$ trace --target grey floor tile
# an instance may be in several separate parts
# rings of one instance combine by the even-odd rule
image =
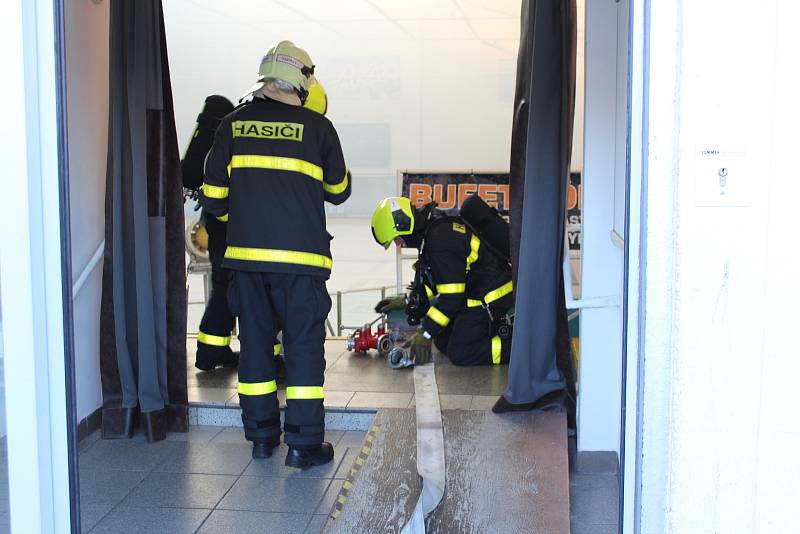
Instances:
[[[152,473],[131,492],[121,505],[128,507],[167,507],[190,508],[214,508],[230,488],[236,480],[235,476],[218,475],[170,473]]]
[[[605,524],[589,523],[572,521],[570,525],[570,534],[618,534],[618,525],[614,524]]]
[[[572,519],[583,523],[614,524],[618,523],[618,487],[616,477],[610,476],[572,475],[570,482],[570,514]]]
[[[78,450],[79,454],[84,452],[90,448],[96,442],[101,439],[101,432],[102,431],[98,430],[87,436],[78,443]]]
[[[222,429],[221,427],[211,426],[190,426],[189,431],[185,433],[179,432],[172,432],[167,435],[167,440],[172,441],[197,442],[208,442],[216,436]]]
[[[342,450],[341,445],[337,451],[342,457],[339,467],[334,477],[336,479],[346,479],[353,464],[361,448],[361,444],[355,447],[350,447]]]
[[[246,443],[231,444],[227,443],[204,443],[190,442],[184,447],[176,450],[166,457],[162,463],[154,469],[158,472],[179,473],[215,474],[240,476],[250,462],[252,453],[252,446]]]
[[[237,369],[217,368],[213,371],[201,371],[191,365],[187,370],[187,383],[189,387],[200,387],[227,388],[236,389],[238,382],[238,373]],[[192,363],[195,357],[192,355],[190,359]]]
[[[115,506],[111,504],[91,504],[81,501],[80,507],[81,523],[81,528],[82,532],[88,532],[99,523],[102,518]]]
[[[497,396],[503,393],[507,383],[507,366],[485,366],[465,367],[449,366],[436,369],[437,385],[440,394],[465,394]]]
[[[602,490],[606,492],[614,492],[618,491],[618,477],[614,475],[588,474],[578,473],[571,473],[569,476],[570,489],[580,488],[585,489],[595,489]]]
[[[324,404],[326,408],[339,409],[345,409],[354,395],[354,391],[332,391],[326,389],[325,394]]]
[[[357,391],[348,405],[348,408],[406,408],[410,404],[412,393],[363,392],[362,391]]]
[[[343,484],[344,480],[339,479],[332,481],[316,510],[315,513],[320,514],[329,514],[337,498]]]
[[[194,533],[200,526],[209,514],[210,510],[200,509],[166,508],[140,508],[120,507],[115,509],[110,513],[92,530],[92,534],[151,534],[155,533],[186,534]]]
[[[144,480],[147,475],[145,471],[127,471],[98,468],[84,468],[79,469],[80,475],[79,481],[81,505],[96,505],[105,504],[116,505],[129,494],[131,490]]]
[[[167,440],[154,443],[148,443],[143,440],[131,439],[129,440],[100,440],[85,452],[79,455],[79,464],[81,468],[92,469],[111,469],[141,471],[150,471],[157,465],[172,451],[184,445],[184,444]]]
[[[324,514],[315,514],[312,518],[305,531],[306,534],[321,534],[322,531],[326,523],[328,516]]]
[[[235,390],[230,388],[210,387],[204,387],[188,387],[188,396],[189,402],[195,404],[218,405],[225,405],[227,401],[231,400],[236,394]]]
[[[245,438],[243,428],[237,427],[223,427],[220,431],[211,441],[211,443],[221,443],[244,444],[250,443]]]
[[[367,369],[344,372],[330,371],[325,374],[325,386],[326,392],[333,391],[362,391],[381,392],[410,393],[414,392],[413,374],[410,369],[393,370],[384,364],[385,369]]]
[[[242,476],[231,489],[219,505],[219,509],[311,514],[315,510],[330,482],[330,479],[308,478],[254,477]]]
[[[498,398],[497,396],[473,395],[470,407],[471,410],[491,410]]]
[[[278,513],[274,512],[260,512],[229,510],[214,510],[198,532],[202,534],[297,534],[305,532],[305,528],[309,521],[311,516],[306,514]]]
[[[330,443],[335,447],[339,444],[338,443],[345,433],[345,431],[341,430],[326,430],[324,440]]]
[[[282,444],[274,449],[271,457],[267,459],[254,460],[248,465],[244,475],[249,476],[276,477],[307,478],[333,478],[336,471],[342,459],[338,450],[335,450],[335,455],[333,460],[326,464],[319,466],[315,466],[306,470],[295,469],[284,465],[285,459],[288,449],[285,444]]]
[[[360,448],[366,437],[367,432],[361,431],[346,431],[338,443],[339,447],[358,447]]]
[[[388,366],[386,358],[378,355],[375,351],[371,351],[367,354],[351,353],[342,354],[333,365],[329,365],[327,371],[333,373],[348,373],[353,374],[373,369],[383,371],[388,375],[398,372],[392,369]]]
[[[618,471],[618,466],[617,453],[610,451],[581,451],[577,453],[576,471],[581,474],[591,474],[616,475]]]

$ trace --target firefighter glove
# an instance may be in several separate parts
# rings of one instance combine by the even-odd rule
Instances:
[[[405,309],[406,305],[406,299],[405,295],[401,295],[395,297],[387,298],[383,299],[377,303],[374,309],[376,313],[387,313],[391,311],[396,310]]]
[[[432,339],[425,336],[423,331],[419,331],[409,340],[405,346],[409,353],[410,359],[413,361],[415,365],[422,365],[428,363],[432,360]]]

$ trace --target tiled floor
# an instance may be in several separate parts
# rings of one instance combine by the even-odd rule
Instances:
[[[356,354],[345,350],[345,340],[327,340],[326,345],[325,404],[328,409],[355,410],[386,408],[405,408],[413,405],[413,373],[411,369],[392,370],[385,359],[372,350],[367,354]],[[482,410],[489,409],[505,389],[507,377],[507,366],[458,367],[451,364],[447,358],[437,352],[435,356],[437,381],[444,409],[469,409]],[[201,372],[193,366],[197,340],[191,336],[187,341],[187,361],[190,403],[212,406],[238,407],[237,380],[236,370],[219,368],[212,372]],[[282,407],[286,399],[282,388],[278,393]],[[234,350],[238,350],[238,341],[234,340],[232,344]]]
[[[245,441],[241,428],[192,427],[188,434],[171,434],[165,442],[147,444],[140,435],[129,441],[101,440],[94,434],[81,443],[80,468],[81,513],[84,532],[117,534],[154,532],[187,533],[319,533],[350,465],[365,436],[362,432],[329,431],[325,438],[334,444],[337,457],[329,464],[304,471],[286,468],[283,464],[287,448],[282,444],[268,460],[251,460],[251,445]]]
[[[577,454],[574,471],[570,473],[570,513],[572,534],[614,534],[618,533],[619,517],[619,479],[617,459],[615,453],[601,452],[582,452]]]
[[[97,432],[79,443],[82,532],[103,533],[245,533],[255,532],[319,533],[366,433],[351,431],[329,431],[325,437],[336,447],[336,459],[330,464],[303,472],[284,467],[285,446],[281,446],[270,459],[255,461],[250,459],[250,445],[244,440],[241,428],[213,427],[192,427],[188,434],[170,434],[166,441],[149,444],[139,435],[128,441],[100,440]],[[570,472],[570,501],[571,531],[575,534],[612,534],[618,531],[618,477],[616,460],[607,453],[579,453],[574,472]],[[5,438],[0,438],[0,534],[9,532],[7,471]],[[452,401],[442,398],[442,406]]]

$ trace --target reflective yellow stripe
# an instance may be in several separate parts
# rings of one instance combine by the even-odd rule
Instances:
[[[229,169],[246,168],[256,168],[288,171],[301,173],[320,181],[323,181],[323,172],[322,168],[312,163],[300,159],[274,156],[248,155],[234,155],[230,161]]]
[[[480,240],[477,236],[473,234],[470,243],[471,251],[466,261],[466,271],[470,270],[473,263],[478,260],[480,244],[481,244]]]
[[[238,382],[238,393],[242,395],[248,395],[252,396],[259,395],[266,395],[277,391],[277,387],[275,379],[270,381],[254,383],[246,383]]]
[[[224,347],[229,345],[232,336],[218,336],[205,333],[200,330],[197,337],[198,342],[208,345]]]
[[[286,396],[287,400],[292,399],[298,400],[305,399],[323,399],[324,395],[323,386],[288,386],[286,389]]]
[[[232,259],[250,261],[284,263],[305,265],[327,269],[332,269],[332,260],[325,256],[312,253],[280,250],[237,247],[228,246],[225,253],[225,258]]]
[[[228,222],[229,218],[228,214],[226,212],[226,214],[222,216],[216,217],[219,221],[226,222]]]
[[[436,308],[432,306],[429,309],[426,315],[436,323],[445,328],[450,322],[450,318],[448,317]]]
[[[281,348],[281,344],[279,343],[275,344],[274,345],[274,356],[280,356]]]
[[[349,179],[348,177],[349,171],[346,170],[343,180],[338,184],[330,184],[326,182],[323,182],[323,187],[326,192],[336,195],[344,192],[348,185]]]
[[[227,198],[229,194],[229,188],[227,187],[216,186],[204,183],[202,185],[202,191],[204,195],[208,198],[221,199]]]
[[[426,292],[426,294],[429,299],[433,298],[435,295],[431,288],[426,284],[424,285]]]
[[[492,362],[495,366],[501,363],[502,343],[500,336],[494,336],[491,341],[492,345]]]
[[[464,293],[466,288],[466,284],[462,283],[452,283],[448,284],[440,284],[436,285],[436,289],[439,294],[453,294]]]
[[[484,297],[485,304],[489,304],[513,292],[513,283],[510,281],[502,286],[488,293]],[[467,303],[468,307],[477,307],[482,306],[482,301],[468,298]]]

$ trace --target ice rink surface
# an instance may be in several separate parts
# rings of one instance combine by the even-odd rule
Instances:
[[[373,240],[369,220],[358,218],[330,218],[327,224],[328,230],[334,237],[331,243],[333,262],[332,274],[327,284],[328,290],[332,295],[333,304],[329,318],[332,326],[336,330],[337,320],[336,292],[340,291],[344,292],[359,291],[355,293],[343,293],[342,298],[342,321],[345,326],[355,326],[370,322],[377,316],[373,310],[375,304],[380,298],[380,290],[366,291],[362,290],[387,286],[387,294],[395,294],[396,280],[396,255],[394,245],[386,251]],[[201,275],[189,275],[189,307],[187,331],[196,334],[203,312],[203,283]],[[411,262],[407,261],[404,265],[404,283],[409,283],[412,274]]]

